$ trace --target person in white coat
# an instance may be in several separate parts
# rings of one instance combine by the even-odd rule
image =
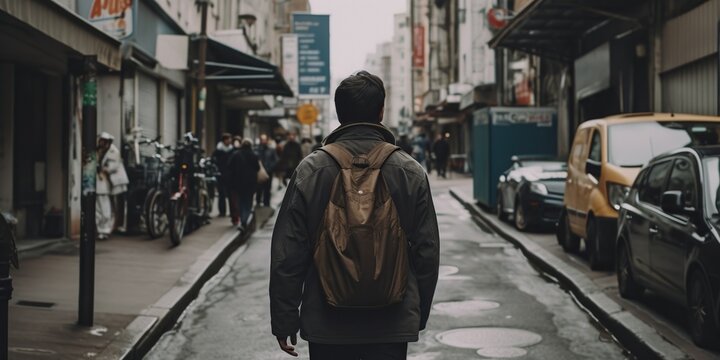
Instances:
[[[114,137],[108,133],[104,132],[100,134],[98,142],[98,166],[96,192],[96,221],[99,240],[107,239],[114,229],[115,225],[115,213],[119,216],[121,220],[118,229],[124,232],[124,195],[127,191],[129,180],[123,164],[120,152],[117,147],[113,144]]]

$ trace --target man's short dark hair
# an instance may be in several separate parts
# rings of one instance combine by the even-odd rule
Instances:
[[[381,120],[381,112],[384,106],[385,98],[386,95],[383,83],[380,78],[365,71],[361,71],[350,76],[342,81],[336,90],[334,99],[339,122],[345,124],[363,122],[379,123]]]

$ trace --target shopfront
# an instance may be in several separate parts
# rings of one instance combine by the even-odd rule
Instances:
[[[12,212],[19,220],[17,231],[21,246],[31,240],[71,237],[79,233],[79,216],[80,118],[77,101],[79,97],[79,79],[83,74],[81,63],[89,59],[96,63],[101,74],[118,70],[120,66],[119,42],[103,33],[54,2],[28,0],[24,1],[0,1],[0,76],[0,178],[0,209]]]

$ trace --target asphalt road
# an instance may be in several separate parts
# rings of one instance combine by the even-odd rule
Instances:
[[[427,331],[422,332],[420,341],[409,345],[409,360],[441,360],[497,358],[536,359],[622,359],[630,356],[575,303],[572,297],[529,265],[520,252],[501,238],[478,227],[464,208],[449,195],[447,186],[453,181],[433,181],[433,189],[441,236],[441,275]],[[206,285],[198,299],[191,305],[173,331],[166,334],[146,357],[151,360],[172,359],[291,359],[279,349],[269,327],[269,309],[267,296],[270,240],[273,224],[272,220],[250,239],[247,245],[231,258],[221,272]],[[308,359],[307,343],[301,341],[299,345],[300,359]]]

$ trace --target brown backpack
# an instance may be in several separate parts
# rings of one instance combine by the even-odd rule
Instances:
[[[333,184],[328,205],[323,216],[314,250],[314,261],[327,302],[332,306],[342,308],[378,308],[401,302],[405,294],[408,274],[408,245],[404,231],[401,227],[398,212],[380,170],[384,163],[399,147],[384,142],[372,149],[368,154],[355,156],[340,145],[329,144],[320,149],[335,159],[341,169]]]

